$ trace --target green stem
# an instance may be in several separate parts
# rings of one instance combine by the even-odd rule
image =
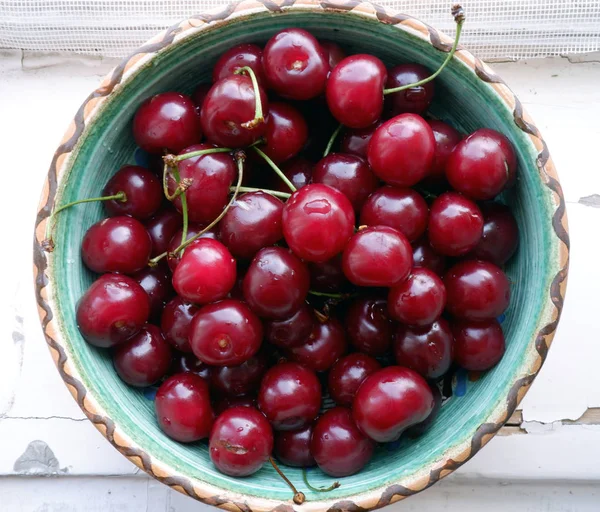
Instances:
[[[309,489],[315,492],[329,492],[339,487],[340,487],[340,482],[336,481],[330,486],[326,488],[320,487],[320,488],[312,486],[309,482],[308,479],[306,468],[302,468],[302,470],[303,478],[304,482]]]
[[[274,162],[261,150],[257,147],[253,147],[254,151],[258,153],[276,173],[293,192],[297,190],[296,188]]]
[[[351,298],[355,296],[355,294],[351,293],[333,293],[321,292],[310,290],[309,289],[309,294],[316,296],[331,298],[336,299],[346,299]]]
[[[225,153],[233,151],[231,148],[209,148],[202,150],[194,151],[180,155],[175,156],[170,154],[163,157],[163,159],[167,165],[173,166],[177,163],[190,158],[216,153]]]
[[[298,491],[291,481],[288,479],[275,462],[273,458],[269,456],[269,461],[273,467],[279,475],[286,483],[290,488],[294,494],[293,502],[299,505],[305,502],[305,497],[304,493]]]
[[[344,125],[340,124],[333,133],[330,138],[324,152],[323,157],[325,157],[329,154],[334,143],[343,126]]]
[[[182,217],[183,221],[182,226],[182,234],[181,243],[185,242],[187,238],[189,221],[188,209],[186,193],[186,188],[180,187],[181,182],[180,173],[176,165],[172,170],[173,176],[178,186],[178,190],[181,190],[181,199]]]
[[[280,198],[287,199],[292,195],[290,193],[282,192],[269,189],[256,188],[252,187],[239,187],[239,192],[247,193],[250,192],[263,192]],[[230,187],[231,192],[235,191],[235,187]]]
[[[242,123],[241,126],[247,129],[251,129],[264,122],[264,117],[263,112],[259,85],[255,74],[253,69],[248,66],[245,66],[234,71],[234,74],[238,74],[247,73],[251,80],[253,86],[255,97],[255,114],[254,119],[248,122]]]

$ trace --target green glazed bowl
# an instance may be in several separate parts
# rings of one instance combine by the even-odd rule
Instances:
[[[460,466],[482,448],[510,416],[532,382],[545,358],[562,310],[567,274],[569,242],[564,198],[544,140],[514,94],[490,68],[462,48],[436,81],[437,94],[430,112],[466,133],[485,126],[506,134],[516,148],[519,164],[518,185],[504,197],[516,216],[521,235],[519,251],[506,270],[513,284],[511,305],[502,324],[507,340],[507,353],[496,368],[480,376],[456,375],[454,396],[446,402],[435,424],[423,437],[379,448],[373,460],[358,474],[341,479],[341,487],[328,493],[313,493],[303,485],[301,471],[287,467],[287,474],[308,498],[303,505],[294,505],[290,490],[270,466],[247,478],[235,479],[219,473],[210,463],[206,443],[178,444],[161,433],[154,418],[153,402],[142,392],[122,383],[113,369],[109,353],[90,346],[80,337],[75,320],[75,304],[95,277],[81,263],[80,242],[87,228],[104,215],[100,203],[69,209],[59,216],[55,231],[56,248],[49,253],[43,243],[47,218],[53,207],[79,198],[94,197],[120,165],[134,162],[135,146],[131,131],[132,114],[146,97],[169,89],[189,93],[199,83],[210,81],[211,69],[220,53],[240,42],[264,42],[277,31],[290,26],[305,28],[320,38],[335,40],[352,52],[374,53],[389,65],[410,60],[436,70],[452,45],[447,37],[413,18],[367,3],[357,1],[277,0],[250,0],[186,20],[154,38],[122,62],[87,99],[79,109],[53,159],[42,196],[36,224],[34,250],[35,288],[43,330],[61,375],[85,414],[119,451],[152,476],[202,502],[239,512],[277,510],[363,510],[381,507],[425,489]],[[317,470],[310,470],[312,485],[329,485],[333,480]]]

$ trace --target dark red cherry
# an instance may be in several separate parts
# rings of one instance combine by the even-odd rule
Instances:
[[[170,373],[173,374],[187,372],[193,373],[208,381],[212,368],[199,360],[193,353],[183,353],[179,352],[174,355]]]
[[[256,398],[250,396],[232,397],[225,396],[223,397],[219,397],[215,403],[214,408],[215,414],[219,416],[228,409],[235,407],[246,407],[257,408]]]
[[[117,346],[113,355],[113,363],[120,378],[128,384],[137,387],[144,387],[152,385],[166,375],[171,365],[172,350],[169,344],[165,341],[159,328],[153,325],[147,324],[142,330],[124,343]]]
[[[269,40],[263,51],[263,64],[268,86],[283,97],[298,100],[306,100],[316,97],[324,91],[328,74],[330,70],[327,56],[318,41],[307,31],[297,28],[289,28],[280,31]]]
[[[148,319],[150,311],[149,299],[145,291],[136,281],[129,277],[117,274],[105,274],[93,283],[84,294],[77,304],[76,317],[77,324],[83,337],[88,343],[100,347],[110,347],[121,343],[135,335],[141,329]]]
[[[166,304],[163,310],[161,318],[161,328],[166,340],[175,348],[180,351],[188,353],[192,351],[188,338],[191,322],[193,317],[199,308],[193,304],[186,301],[180,297],[176,296]]]
[[[219,224],[219,237],[235,258],[252,258],[261,248],[273,245],[283,238],[282,223],[283,204],[281,200],[267,193],[259,191],[244,194],[237,198],[236,202],[231,206]]]
[[[413,370],[397,366],[389,366],[372,374],[363,381],[354,399],[352,407],[353,418],[361,432],[377,442],[388,442],[397,440],[407,428],[426,419],[433,409],[434,401],[431,390],[426,380]]]
[[[345,334],[343,328],[338,320],[331,318],[324,322],[315,322],[312,333],[304,344],[290,348],[288,352],[291,359],[317,372],[328,370],[347,350],[347,344]]]
[[[444,277],[444,282],[447,293],[447,303],[446,308],[454,317],[470,320],[477,320],[492,319],[501,315],[509,305],[510,295],[510,286],[508,278],[501,269],[492,263],[474,260],[466,260],[456,264],[449,269]]]
[[[311,438],[313,429],[312,425],[308,425],[300,429],[291,431],[280,431],[275,434],[274,452],[277,458],[284,464],[288,466],[304,468],[314,466],[316,463],[310,451]]]
[[[120,192],[124,192],[126,197],[125,201],[114,200],[104,201],[105,208],[109,216],[129,215],[140,220],[146,219],[153,215],[161,206],[163,199],[162,185],[154,173],[140,166],[126,165],[119,170],[107,183],[103,190],[103,196],[115,195]]]
[[[206,364],[218,366],[233,366],[240,365],[256,354],[261,346],[263,331],[261,322],[243,302],[231,299],[227,299],[216,303],[204,306],[195,314],[190,326],[189,335],[189,341],[195,355]]]
[[[194,91],[191,97],[196,106],[196,110],[199,115],[205,98],[212,86],[211,84],[200,84]],[[161,170],[162,173],[162,167]]]
[[[260,85],[264,86],[265,82],[265,78],[262,63],[262,52],[261,48],[254,44],[242,43],[231,48],[221,55],[213,68],[212,81],[217,82],[224,78],[234,75],[234,72],[244,67],[249,67],[253,70]]]
[[[508,207],[502,204],[494,202],[484,203],[480,206],[484,218],[483,233],[479,242],[472,252],[472,256],[477,259],[490,261],[500,266],[507,262],[516,251],[519,241],[519,232],[517,224],[513,215]]]
[[[145,226],[147,231],[150,236],[152,243],[152,248],[151,257],[155,257],[166,251],[173,236],[182,226],[182,217],[171,205],[161,210],[145,222]]]
[[[455,192],[446,192],[437,197],[431,206],[428,228],[428,238],[433,249],[439,253],[449,256],[458,256],[465,255],[477,245],[481,237],[483,229],[483,216],[478,206],[471,200]]]
[[[214,416],[210,401],[208,385],[204,379],[192,373],[181,373],[170,377],[162,383],[157,392],[155,400],[155,407],[158,424],[165,434],[179,442],[190,443],[208,437],[213,424]]]
[[[342,254],[338,254],[331,259],[324,262],[316,263],[309,263],[308,266],[311,278],[311,290],[323,292],[334,292],[340,290],[347,282],[342,267]]]
[[[425,232],[429,213],[427,203],[419,193],[413,189],[385,186],[377,190],[368,197],[360,212],[360,225],[373,226],[383,225],[391,227],[403,233],[410,242],[414,241]]]
[[[354,284],[360,286],[381,286],[387,287],[399,284],[408,277],[412,264],[412,248],[404,235],[395,229],[385,226],[378,226],[365,228],[357,232],[350,240],[343,254],[343,268],[345,276]]]
[[[201,139],[202,135],[199,116],[196,110],[194,102],[188,96],[174,92],[166,92],[154,96],[145,101],[138,109],[133,119],[133,135],[136,142],[141,148],[150,153],[162,154],[165,149],[171,152],[177,152],[188,146],[198,143]]]
[[[340,152],[353,154],[365,158],[367,158],[368,145],[373,134],[380,124],[380,122],[376,122],[375,124],[361,129],[350,129],[345,131],[341,140],[340,147]]]
[[[410,438],[415,438],[424,434],[431,426],[435,421],[441,409],[442,403],[442,395],[439,389],[435,384],[431,384],[430,386],[434,399],[434,405],[433,409],[426,419],[408,428],[405,433]]]
[[[291,105],[282,102],[270,103],[266,130],[264,135],[265,141],[264,151],[276,164],[287,160],[297,155],[304,146],[308,137],[308,127],[304,118],[300,112]]]
[[[432,102],[435,90],[434,80],[426,84],[390,94],[386,96],[386,111],[390,117],[403,113],[411,113],[420,114],[427,110]],[[400,64],[388,70],[388,76],[386,85],[386,89],[390,89],[415,83],[429,77],[432,73],[426,68],[418,64],[411,63],[407,64]]]
[[[446,178],[445,173],[445,169],[447,161],[453,149],[462,140],[462,135],[450,125],[438,120],[428,120],[427,122],[432,129],[435,140],[435,150],[434,159],[429,173],[428,180],[436,184],[444,183]]]
[[[436,252],[431,246],[427,237],[428,236],[424,236],[412,243],[413,253],[413,265],[416,267],[420,267],[427,268],[439,275],[443,275],[446,268],[446,257]]]
[[[258,471],[269,458],[273,447],[273,433],[271,427],[265,417],[254,408],[239,406],[225,410],[216,420],[210,433],[209,444],[209,452],[211,460],[217,469],[224,474],[235,477],[248,476]]]
[[[447,372],[452,362],[453,352],[453,337],[450,326],[446,320],[440,318],[429,326],[411,327],[401,324],[396,333],[394,347],[396,361],[398,365],[412,369],[427,379],[437,379]]]
[[[479,321],[469,321],[463,320],[454,322],[452,326],[452,331],[454,334],[454,360],[457,364],[470,371],[484,371],[489,369],[496,365],[501,359],[505,351],[505,342],[503,333],[499,323],[494,319]]]
[[[372,456],[375,448],[375,443],[359,431],[352,417],[352,413],[348,408],[337,407],[328,411],[317,420],[314,427],[311,442],[311,452],[320,469],[325,473],[333,477],[349,476],[359,471],[368,463]]]
[[[84,235],[81,246],[81,253],[84,264],[91,270],[98,273],[117,272],[125,274],[133,274],[147,265],[150,257],[152,246],[150,237],[142,223],[132,217],[119,216],[102,220],[91,226]]]
[[[329,64],[330,70],[332,70],[347,56],[343,49],[336,43],[328,40],[320,40],[319,42],[323,51],[325,54]]]
[[[169,267],[172,273],[174,273],[181,260],[182,255],[185,253],[185,249],[177,253],[173,252],[182,244],[182,229],[178,229],[172,237],[167,247],[166,251],[168,252],[167,261]],[[186,240],[188,240],[205,230],[202,224],[189,223]],[[200,235],[199,239],[203,239],[206,238],[216,240],[218,239],[216,228],[214,228]]]
[[[314,165],[309,161],[303,158],[295,158],[286,163],[282,166],[282,170],[285,176],[289,179],[296,189],[299,189],[311,183],[312,181],[312,170]],[[275,182],[274,187],[276,190],[289,193],[290,189],[279,177],[275,176],[274,178]]]
[[[335,118],[342,124],[351,128],[365,128],[373,124],[380,118],[383,108],[383,91],[387,76],[387,71],[382,61],[372,55],[362,54],[350,56],[341,61],[332,71],[327,82],[326,93],[327,102],[329,109]]]
[[[260,409],[269,421],[275,430],[295,430],[311,424],[319,412],[321,404],[321,386],[316,375],[306,367],[295,363],[281,363],[272,367],[263,377],[258,396],[258,404]]]
[[[304,343],[308,338],[312,332],[315,321],[315,317],[310,307],[304,302],[297,311],[287,318],[264,321],[265,337],[271,344],[281,348],[290,348]]]
[[[385,299],[379,298],[359,298],[350,304],[346,316],[345,324],[347,334],[351,344],[359,351],[374,357],[384,356],[391,349],[393,333],[393,324],[388,315],[387,303]]]
[[[328,388],[330,396],[338,405],[350,407],[357,391],[361,384],[368,376],[381,368],[381,365],[373,358],[365,354],[359,353],[354,353],[343,357],[336,362],[329,371],[328,378]]]
[[[167,273],[166,267],[158,266],[153,268],[146,267],[131,276],[142,286],[149,298],[150,302],[150,317],[152,320],[159,319],[166,302],[171,299],[174,293],[170,277]]]
[[[284,207],[283,216],[283,230],[285,239],[288,245],[296,255],[305,260],[313,262],[325,262],[344,250],[354,230],[355,218],[352,205],[346,196],[334,188],[321,184],[312,184],[299,189],[289,198]]]
[[[259,353],[237,366],[230,366],[214,367],[211,372],[211,376],[210,381],[212,389],[222,394],[230,396],[240,396],[249,394],[255,391],[259,387],[262,377],[266,370],[267,366],[267,362],[266,358],[263,354]]]
[[[397,116],[381,124],[374,133],[369,143],[368,152],[368,160],[372,170],[379,178],[388,184],[403,187],[413,186],[427,176],[431,167],[435,153],[435,142],[433,131],[424,119],[415,114],[406,113]]]

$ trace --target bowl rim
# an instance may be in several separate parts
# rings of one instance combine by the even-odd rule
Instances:
[[[552,279],[539,315],[534,337],[529,342],[523,362],[517,374],[521,376],[512,383],[506,400],[490,412],[471,438],[447,447],[443,457],[425,471],[421,471],[380,487],[342,499],[311,500],[300,507],[273,499],[242,495],[184,475],[143,451],[106,413],[94,396],[84,385],[57,316],[52,310],[57,306],[52,285],[53,265],[52,252],[44,242],[47,220],[60,193],[59,185],[68,174],[79,141],[88,131],[104,102],[160,52],[206,29],[217,27],[259,12],[277,13],[290,10],[303,10],[313,12],[347,12],[393,26],[417,36],[438,50],[448,52],[453,43],[451,39],[423,22],[394,10],[359,0],[244,0],[190,18],[172,26],[154,37],[123,60],[105,77],[98,88],[89,95],[77,112],[53,157],[42,192],[36,220],[33,246],[35,292],[42,328],[52,356],[62,378],[83,412],[116,449],[151,476],[183,493],[204,503],[237,512],[253,511],[334,510],[369,510],[387,505],[423,490],[454,471],[478,452],[496,433],[512,414],[542,366],[555,333],[562,310],[566,288],[569,258],[569,240],[565,202],[560,184],[546,145],[540,133],[518,99],[496,73],[479,59],[460,47],[454,56],[481,80],[490,86],[502,102],[512,111],[516,126],[528,136],[537,152],[536,164],[542,184],[546,187],[552,210],[551,254],[546,255],[558,270]]]

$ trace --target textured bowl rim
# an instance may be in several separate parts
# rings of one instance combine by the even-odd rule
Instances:
[[[301,506],[266,498],[238,494],[184,475],[145,452],[109,417],[93,395],[84,385],[67,342],[63,336],[59,318],[53,311],[57,306],[52,283],[54,265],[52,253],[45,250],[44,241],[46,224],[56,200],[59,187],[70,168],[79,140],[87,133],[103,103],[161,51],[203,30],[226,24],[236,19],[261,12],[278,13],[289,10],[305,10],[313,12],[339,11],[348,12],[387,24],[415,35],[441,51],[448,52],[452,44],[450,38],[418,20],[386,8],[359,0],[245,0],[185,20],[160,33],[123,60],[86,99],[77,112],[53,158],[41,196],[34,234],[34,267],[35,291],[42,328],[52,356],[64,381],[85,414],[114,447],[151,476],[185,494],[207,504],[238,512],[275,510],[279,512],[329,510],[334,511],[343,510],[360,511],[383,507],[427,488],[459,467],[477,453],[496,433],[512,414],[542,366],[555,333],[562,310],[566,288],[569,257],[569,240],[565,202],[560,184],[546,145],[538,130],[508,86],[482,61],[461,48],[454,57],[462,62],[482,81],[489,84],[499,98],[512,111],[515,125],[528,136],[537,152],[536,164],[541,182],[547,189],[552,210],[551,253],[546,256],[558,271],[548,287],[533,336],[528,345],[524,359],[505,401],[490,412],[471,438],[448,447],[442,458],[423,470],[387,485],[340,500],[330,499],[310,501]]]

